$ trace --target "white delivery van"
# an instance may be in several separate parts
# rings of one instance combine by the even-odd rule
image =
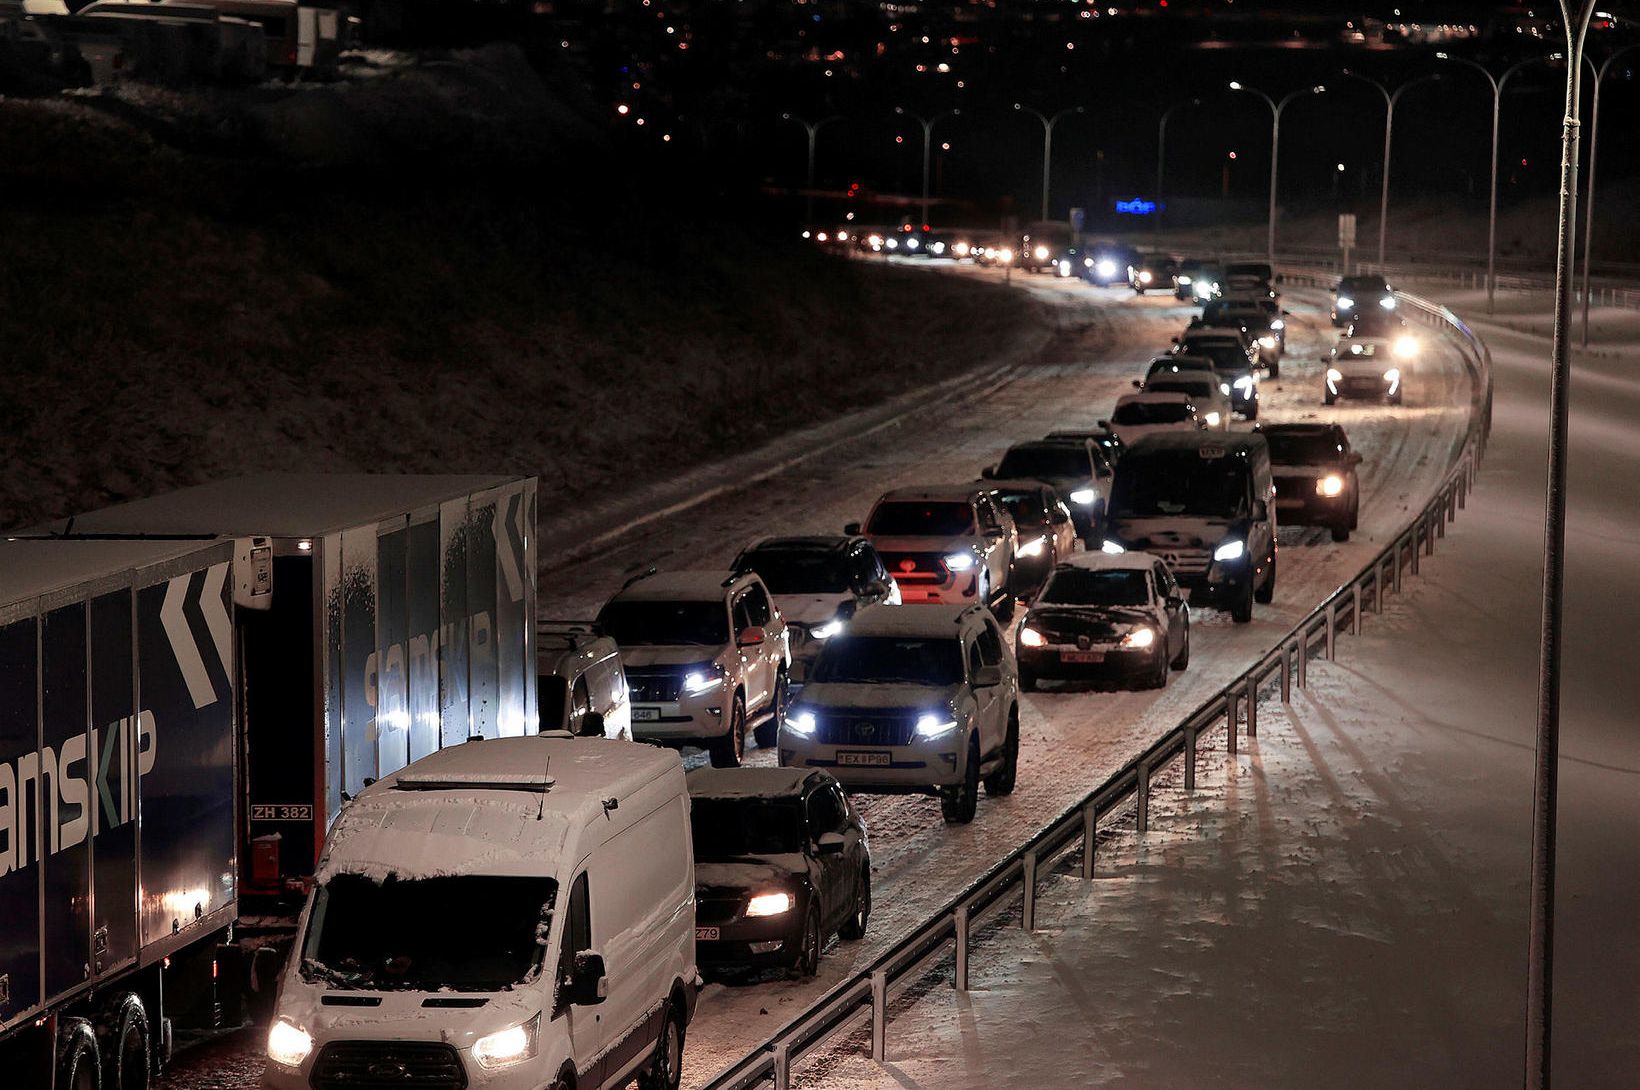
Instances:
[[[559,734],[470,741],[432,754],[370,785],[344,807],[330,836],[300,925],[299,944],[283,977],[268,1040],[267,1090],[389,1085],[509,1090],[568,1087],[584,1090],[625,1085],[636,1076],[645,1090],[675,1089],[697,985],[693,864],[685,775],[675,752],[655,747]]]

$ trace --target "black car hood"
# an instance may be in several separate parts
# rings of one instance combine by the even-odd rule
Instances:
[[[809,859],[801,853],[783,853],[772,855],[744,856],[714,861],[695,861],[695,879],[698,893],[707,895],[742,894],[759,892],[771,886],[789,886],[793,879],[809,877]]]

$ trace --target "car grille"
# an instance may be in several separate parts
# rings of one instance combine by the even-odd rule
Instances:
[[[1148,551],[1162,559],[1174,576],[1187,576],[1204,574],[1210,566],[1211,560],[1210,553],[1205,549],[1185,548],[1151,547]]]
[[[822,743],[836,745],[862,745],[901,746],[910,744],[915,738],[915,725],[922,711],[859,709],[819,711],[816,738]]]
[[[669,702],[678,699],[682,684],[682,673],[675,671],[636,670],[628,669],[627,674],[631,703],[648,703]]]
[[[1040,618],[1033,616],[1029,626],[1039,632],[1050,644],[1077,645],[1080,639],[1085,639],[1091,643],[1106,643],[1114,641],[1117,634],[1116,626],[1108,622],[1098,621],[1073,622],[1062,619]]]
[[[903,553],[887,553],[883,555],[884,564],[899,583],[944,583],[950,575],[942,554],[935,553],[907,552]]]
[[[315,1090],[461,1090],[467,1086],[467,1078],[458,1053],[451,1045],[433,1042],[373,1041],[344,1041],[326,1043],[314,1065],[310,1081]]]
[[[696,922],[698,926],[720,926],[733,921],[740,912],[743,897],[737,896],[707,895],[697,896],[696,909]]]

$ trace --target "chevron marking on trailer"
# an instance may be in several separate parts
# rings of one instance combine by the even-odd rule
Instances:
[[[520,601],[523,596],[523,577],[520,567],[520,559],[523,555],[522,534],[518,525],[522,507],[521,496],[516,493],[507,497],[504,504],[500,502],[495,505],[492,523],[493,536],[498,550],[498,558],[511,601]]]
[[[228,573],[228,562],[213,565],[206,571],[199,601],[200,610],[215,646],[219,662],[227,674],[231,656],[231,624],[224,601],[223,591]]]
[[[196,709],[203,708],[215,702],[218,698],[185,611],[193,575],[185,574],[174,577],[167,581],[167,587],[160,611],[160,619],[179,669]]]

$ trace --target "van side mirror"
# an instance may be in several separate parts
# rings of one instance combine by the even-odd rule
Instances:
[[[981,470],[981,478],[989,480],[995,478],[997,466],[988,466]]]
[[[606,722],[602,713],[595,711],[588,711],[582,718],[577,734],[586,737],[606,737]]]
[[[1184,601],[1178,594],[1172,594],[1165,597],[1165,606],[1171,610],[1177,610],[1183,606]]]
[[[1110,427],[1109,420],[1097,420],[1097,425],[1100,429],[1108,431]]]
[[[843,532],[848,535],[857,535],[861,533],[861,523],[857,522],[851,522],[844,525]]]
[[[1138,380],[1132,380],[1132,386],[1136,389],[1143,389],[1143,385],[1142,381]]]
[[[845,846],[845,839],[841,833],[830,831],[821,834],[815,842],[816,855],[829,855],[841,853]]]
[[[1361,464],[1363,460],[1363,456],[1357,452],[1351,452],[1348,457],[1348,464],[1351,466],[1357,466]]]
[[[975,688],[988,688],[1000,685],[1002,680],[1001,666],[989,665],[982,665],[975,672],[972,682]]]
[[[568,992],[568,1002],[573,1005],[589,1006],[603,1003],[608,996],[608,982],[603,957],[593,951],[582,951],[575,954]]]
[[[1252,507],[1252,519],[1255,521],[1265,521],[1268,517],[1268,507],[1265,500],[1260,499],[1254,501]]]
[[[741,630],[737,638],[738,646],[744,648],[758,646],[765,642],[767,635],[766,630],[761,626],[754,625]]]

